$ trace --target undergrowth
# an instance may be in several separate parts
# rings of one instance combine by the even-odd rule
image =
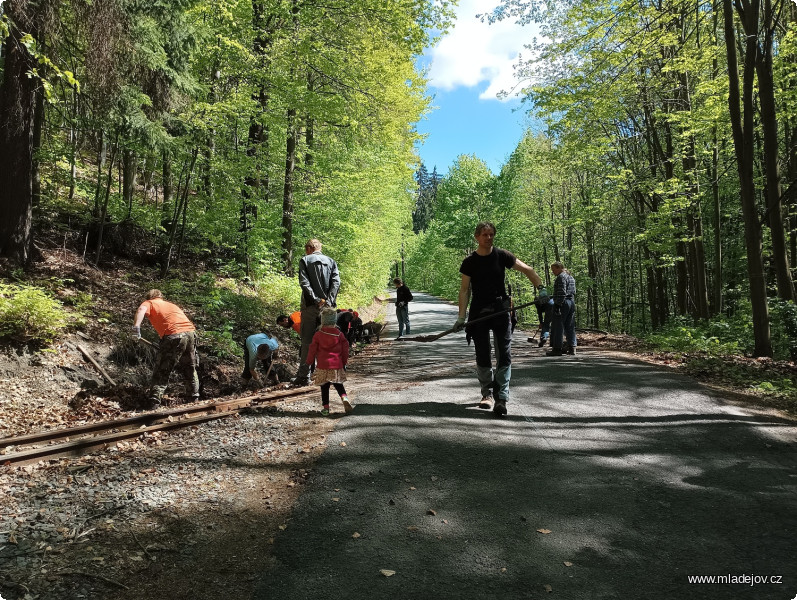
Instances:
[[[771,336],[774,359],[749,360],[754,348],[753,327],[749,310],[739,311],[735,317],[718,317],[711,320],[696,322],[684,317],[673,318],[663,327],[644,339],[652,351],[672,353],[684,363],[687,373],[699,377],[707,377],[734,388],[751,391],[766,399],[769,404],[797,413],[797,371],[793,364],[779,361],[794,361],[797,356],[797,304],[776,299],[769,299]]]
[[[29,285],[0,283],[0,337],[9,337],[19,341],[46,344],[50,343],[66,330],[74,319],[61,303],[44,290],[38,287]]]

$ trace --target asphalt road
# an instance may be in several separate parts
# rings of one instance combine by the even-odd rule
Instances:
[[[513,368],[508,416],[500,419],[476,407],[480,397],[473,348],[466,345],[463,332],[430,343],[388,342],[354,374],[373,382],[373,391],[358,393],[354,414],[341,418],[286,528],[275,541],[276,564],[261,580],[256,599],[534,599],[797,599],[797,424],[776,415],[712,396],[688,378],[646,364],[615,358],[584,347],[577,357],[546,357],[518,331],[513,342]],[[417,292],[411,308],[412,335],[437,333],[453,325],[456,307]],[[689,583],[689,576],[723,577],[731,583]],[[396,337],[395,317],[389,309],[387,338]]]

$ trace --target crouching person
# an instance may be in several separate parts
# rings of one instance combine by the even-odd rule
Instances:
[[[192,323],[178,306],[164,300],[161,290],[153,289],[146,294],[146,300],[138,307],[133,328],[133,334],[136,340],[141,339],[140,328],[145,315],[161,339],[154,366],[149,397],[154,408],[159,408],[171,373],[178,364],[182,367],[186,385],[186,395],[194,401],[199,399],[199,380],[197,372],[198,358],[196,351],[196,329]]]
[[[268,373],[272,360],[276,357],[279,344],[276,338],[271,335],[271,332],[267,332],[254,334],[246,338],[244,345],[244,369],[241,375],[243,379],[250,380],[259,381],[260,377],[257,370],[257,365],[258,361],[262,363],[262,367]]]

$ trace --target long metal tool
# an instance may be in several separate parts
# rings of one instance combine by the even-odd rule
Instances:
[[[510,313],[513,311],[531,306],[536,302],[533,301],[526,303],[503,310],[492,313],[483,317],[480,317],[466,323],[465,327],[488,320],[500,315]],[[403,337],[398,341],[432,342],[457,331],[457,329],[453,327],[438,334],[409,337]]]

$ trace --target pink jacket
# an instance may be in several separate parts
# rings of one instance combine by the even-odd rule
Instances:
[[[319,369],[341,369],[347,364],[349,353],[349,344],[344,334],[336,326],[325,326],[315,333],[312,341],[310,345],[306,362],[311,366],[315,360]]]

